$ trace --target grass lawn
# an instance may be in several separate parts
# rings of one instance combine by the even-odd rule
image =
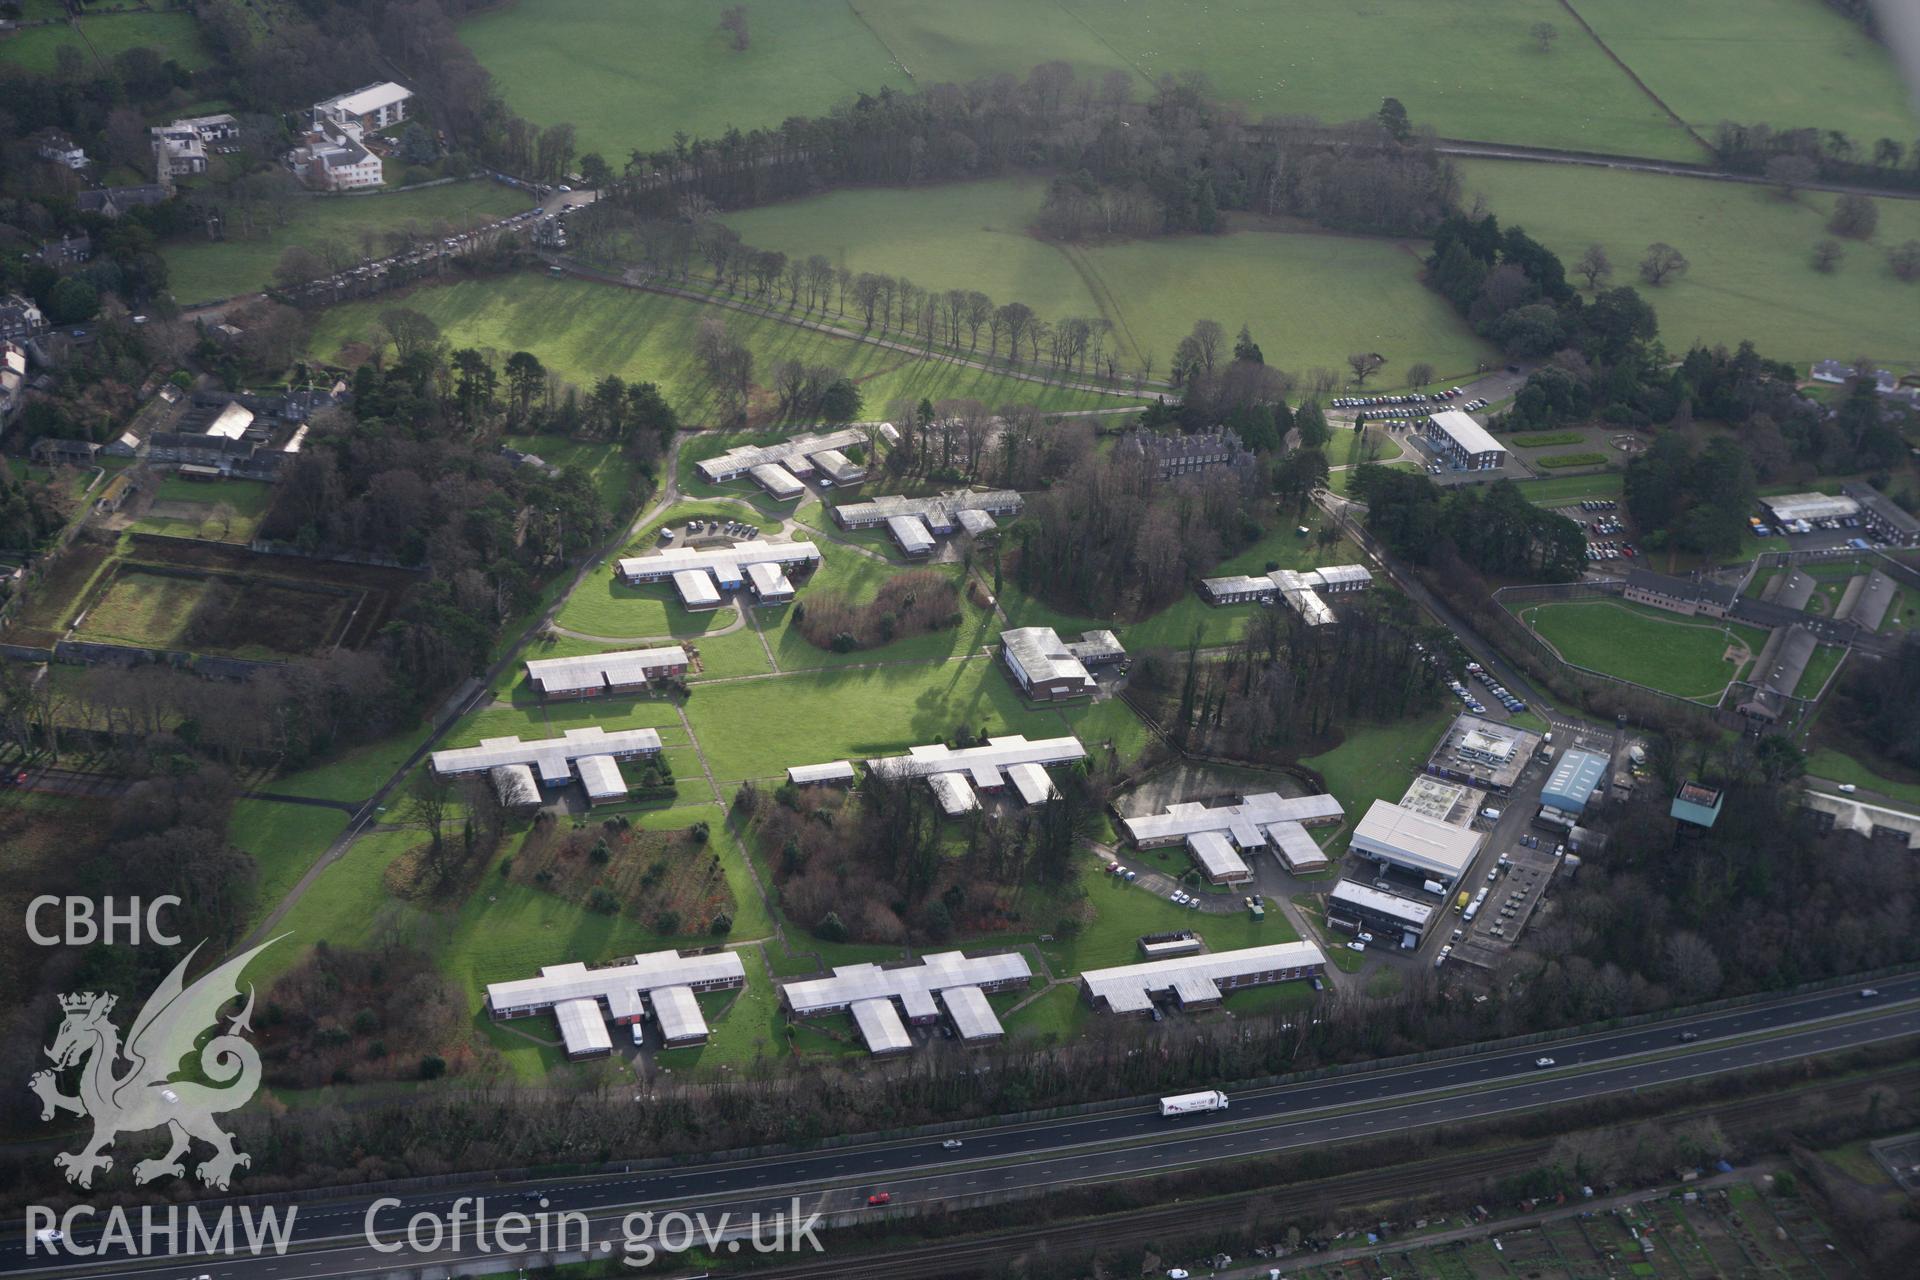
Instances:
[[[327,867],[284,917],[279,931],[292,935],[265,952],[248,970],[249,978],[264,985],[297,963],[314,944],[323,940],[339,946],[359,946],[388,924],[417,929],[420,944],[432,949],[438,918],[392,898],[386,891],[382,878],[387,864],[423,839],[418,831],[375,832],[357,839],[344,856]]]
[[[272,502],[276,487],[266,482],[226,479],[210,483],[185,480],[175,474],[163,478],[155,496],[155,507],[130,526],[134,531],[243,544],[248,543]],[[222,506],[233,512],[229,518],[219,514]]]
[[[1869,38],[1858,26],[1825,5],[1793,0],[1692,0],[1678,5],[1650,5],[1641,0],[1580,0],[1577,9],[1598,35],[1665,102],[1706,137],[1721,120],[1768,123],[1780,128],[1809,126],[1842,130],[1866,148],[1883,135],[1910,141],[1914,123],[1895,63],[1886,46]]]
[[[1561,11],[1538,0],[1375,0],[1363,25],[1342,10],[1304,0],[1169,0],[1129,5],[1107,0],[909,0],[756,0],[748,4],[750,48],[736,53],[708,7],[640,0],[611,9],[592,0],[525,1],[464,20],[459,30],[516,110],[543,124],[572,121],[582,150],[599,149],[611,159],[669,143],[676,128],[713,137],[730,125],[771,128],[788,115],[818,113],[855,93],[1010,73],[1022,79],[1035,64],[1060,59],[1091,83],[1117,70],[1142,97],[1161,76],[1204,70],[1215,92],[1257,117],[1278,112],[1310,113],[1335,121],[1371,114],[1389,92],[1402,98],[1418,124],[1431,124],[1443,135],[1688,158],[1698,151],[1594,44],[1572,32]],[[1540,54],[1525,32],[1542,16],[1559,21],[1564,33],[1551,54]]]
[[[193,17],[184,13],[89,14],[77,31],[71,24],[26,29],[0,43],[0,62],[17,65],[36,72],[49,73],[55,69],[57,49],[71,44],[86,55],[91,50],[107,62],[121,52],[141,46],[154,48],[164,60],[173,60],[189,71],[204,68],[212,61]],[[61,17],[57,12],[27,16]]]
[[[1828,357],[1835,351],[1852,351],[1888,368],[1912,368],[1917,357],[1903,336],[1911,331],[1916,289],[1891,277],[1884,262],[1886,246],[1920,237],[1920,201],[1880,200],[1878,232],[1870,243],[1848,243],[1842,263],[1831,275],[1816,272],[1807,257],[1813,244],[1827,235],[1824,226],[1836,196],[1806,192],[1787,202],[1768,189],[1688,178],[1553,165],[1466,161],[1460,167],[1467,196],[1484,194],[1504,225],[1520,225],[1570,262],[1592,243],[1601,243],[1614,263],[1614,283],[1639,283],[1635,268],[1649,242],[1662,241],[1676,246],[1692,264],[1684,276],[1664,286],[1640,290],[1658,312],[1662,339],[1676,356],[1695,343],[1734,345],[1747,338],[1767,357],[1796,363]]]
[[[1689,620],[1625,602],[1590,600],[1535,605],[1519,611],[1519,617],[1557,650],[1568,662],[1687,698],[1708,701],[1715,699],[1740,669],[1724,657],[1728,632],[1746,644],[1756,658],[1766,643],[1766,632],[1739,624]]]
[[[84,639],[141,646],[170,647],[180,638],[194,609],[211,587],[204,578],[151,574],[129,567],[121,569],[89,606],[77,631]]]
[[[1347,829],[1360,820],[1375,800],[1399,801],[1457,712],[1449,705],[1426,715],[1383,725],[1369,725],[1350,728],[1339,746],[1315,756],[1303,758],[1299,763],[1320,773],[1326,781],[1328,792],[1340,801],[1346,816],[1345,829],[1323,845],[1332,861],[1346,849]]]
[[[1589,499],[1618,499],[1623,495],[1624,475],[1618,471],[1585,475],[1514,481],[1521,493],[1534,504],[1545,507],[1558,507]]]
[[[1196,319],[1217,318],[1231,333],[1245,322],[1274,362],[1296,371],[1312,365],[1338,367],[1358,343],[1389,356],[1382,386],[1394,385],[1395,370],[1424,359],[1449,376],[1464,376],[1488,350],[1418,278],[1424,245],[1406,246],[1391,240],[1321,234],[1308,227],[1243,217],[1232,218],[1233,235],[1164,238],[1095,246],[1069,246],[1039,241],[1027,231],[1046,188],[1038,178],[1014,178],[921,188],[847,190],[728,216],[747,242],[796,256],[820,253],[857,271],[903,272],[925,287],[980,289],[998,301],[1022,300],[1048,318],[1099,314],[1112,322],[1124,368],[1152,355],[1158,372]],[[1335,309],[1302,308],[1288,301],[1303,296],[1340,297]]]
[[[1920,805],[1920,782],[1897,781],[1874,771],[1855,757],[1839,749],[1827,746],[1818,746],[1808,754],[1807,772],[1809,776],[1854,783],[1907,804]]]
[[[250,922],[263,918],[274,909],[345,827],[349,816],[342,811],[243,798],[235,803],[227,837],[234,845],[254,856],[258,868],[257,895]]]
[[[1104,407],[1127,404],[1125,398],[1070,391],[908,355],[697,302],[611,286],[524,274],[416,290],[405,304],[435,319],[450,343],[500,351],[529,350],[560,375],[584,386],[609,373],[657,383],[689,426],[707,422],[716,412],[714,390],[692,360],[694,334],[702,317],[717,313],[754,352],[757,375],[766,380],[777,362],[790,359],[838,367],[859,383],[868,408],[878,413],[892,398],[977,398],[989,404],[1021,403],[1052,410]],[[314,355],[329,358],[344,344],[365,341],[388,300],[338,306],[322,314],[309,344]],[[755,405],[769,408],[773,393],[763,385],[755,393]]]
[[[741,991],[703,993],[699,999],[712,1033],[705,1044],[656,1052],[655,1060],[661,1067],[675,1071],[699,1069],[711,1072],[724,1065],[738,1070],[760,1058],[777,1057],[785,1051],[785,1017],[779,1005],[778,993],[769,977],[757,946],[739,948],[748,983]]]
[[[1512,447],[1525,448],[1549,447],[1582,443],[1586,438],[1582,432],[1572,431],[1562,432],[1540,432],[1516,434],[1508,438],[1507,444]]]
[[[1552,470],[1604,466],[1608,460],[1608,455],[1596,452],[1585,452],[1581,453],[1546,455],[1532,459],[1532,465],[1545,469]]]
[[[1819,645],[1816,649],[1794,691],[1795,696],[1809,699],[1818,697],[1832,674],[1839,665],[1845,650],[1836,645]]]
[[[735,623],[738,610],[730,603],[712,611],[690,612],[683,607],[671,581],[630,586],[610,571],[592,574],[566,602],[556,620],[558,625],[590,635],[619,639],[635,639],[652,637],[697,640],[708,633]]]
[[[781,776],[789,765],[899,753],[912,746],[948,739],[959,727],[1038,738],[1060,734],[1060,717],[1049,712],[1026,710],[996,663],[982,656],[968,661],[810,672],[771,679],[712,685],[698,689],[685,710],[717,780],[724,782]]]
[[[639,474],[638,468],[619,446],[602,443],[579,441],[553,435],[511,436],[506,443],[519,450],[534,454],[547,462],[562,467],[577,466],[588,474],[606,509],[610,512],[618,512],[626,508]]]
[[[426,736],[425,726],[420,726],[347,751],[332,761],[290,774],[263,784],[260,789],[286,794],[358,803],[370,797],[404,762]]]
[[[275,264],[290,245],[313,247],[336,240],[360,255],[362,231],[384,232],[414,225],[426,232],[443,222],[457,229],[530,207],[530,197],[490,181],[470,181],[408,192],[304,197],[285,226],[262,238],[214,242],[185,240],[163,246],[162,255],[169,267],[172,291],[184,303],[254,292],[270,284]],[[367,304],[373,314],[399,303],[386,299]]]

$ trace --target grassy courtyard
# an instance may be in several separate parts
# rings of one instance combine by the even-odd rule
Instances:
[[[58,49],[73,46],[89,59],[110,63],[114,56],[132,48],[149,47],[191,72],[208,66],[211,60],[194,18],[186,13],[129,12],[88,14],[78,25],[64,22],[24,30],[0,42],[0,62],[17,65],[36,72],[49,73],[56,69]],[[65,16],[49,8],[22,17],[58,19]]]
[[[837,367],[857,382],[870,412],[880,412],[892,398],[976,398],[991,405],[1018,403],[1053,410],[1121,406],[1125,398],[1070,391],[807,330],[792,324],[681,299],[610,286],[521,274],[416,291],[406,304],[432,318],[452,345],[490,348],[503,354],[522,349],[535,353],[551,369],[577,384],[588,385],[609,373],[657,383],[689,426],[708,424],[719,415],[716,392],[692,358],[695,332],[702,317],[717,314],[754,351],[757,408],[771,408],[770,372],[778,362],[791,359]],[[367,342],[388,302],[374,301],[331,308],[320,316],[309,345],[316,358],[331,358],[343,345]]]
[[[1424,245],[1407,246],[1393,240],[1322,234],[1307,226],[1242,216],[1231,219],[1232,235],[1160,238],[1107,245],[1068,245],[1040,240],[1028,231],[1046,188],[1037,178],[1015,178],[923,188],[848,190],[730,215],[728,221],[751,244],[800,256],[818,253],[849,269],[908,275],[923,287],[980,289],[999,302],[1022,300],[1044,317],[1100,316],[1112,323],[1123,366],[1139,367],[1148,354],[1161,374],[1174,348],[1198,318],[1214,318],[1232,332],[1245,322],[1276,364],[1297,371],[1313,366],[1338,367],[1359,344],[1389,356],[1382,386],[1413,361],[1427,361],[1447,376],[1465,376],[1487,349],[1418,278]],[[1301,297],[1339,298],[1337,308],[1300,307]]]
[[[1629,603],[1609,600],[1584,600],[1535,605],[1518,610],[1518,617],[1570,663],[1686,698],[1712,702],[1745,665],[1758,657],[1768,638],[1763,630],[1736,623],[1688,618]],[[1746,646],[1747,654],[1737,662],[1726,657],[1730,644]]]

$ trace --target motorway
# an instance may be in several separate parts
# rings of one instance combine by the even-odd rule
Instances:
[[[609,1255],[622,1247],[622,1215],[637,1208],[696,1207],[739,1220],[756,1212],[770,1216],[797,1202],[799,1212],[863,1216],[869,1194],[886,1190],[897,1208],[1080,1182],[1151,1175],[1194,1165],[1560,1104],[1920,1034],[1920,973],[1882,981],[1879,999],[1867,1001],[1849,987],[1433,1063],[1369,1071],[1301,1084],[1234,1092],[1230,1112],[1165,1121],[1151,1105],[1038,1122],[996,1124],[958,1132],[965,1145],[943,1150],[941,1134],[731,1162],[508,1185],[477,1175],[465,1185],[403,1195],[373,1223],[379,1241],[391,1244],[414,1214],[449,1215],[458,1196],[487,1196],[489,1214],[581,1211],[592,1220],[592,1250]],[[286,1254],[138,1256],[119,1246],[88,1260],[28,1256],[20,1235],[0,1243],[0,1273],[167,1278],[206,1274],[217,1280],[318,1280],[424,1266],[474,1271],[478,1262],[502,1263],[502,1252],[477,1250],[470,1233],[460,1246],[397,1254],[375,1250],[364,1229],[371,1196],[302,1203]],[[200,1212],[218,1213],[220,1201],[201,1201]],[[1550,1069],[1534,1065],[1541,1055],[1555,1059]]]

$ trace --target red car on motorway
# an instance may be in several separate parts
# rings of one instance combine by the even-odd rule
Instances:
[[[889,1192],[882,1191],[868,1196],[867,1203],[870,1207],[886,1205],[890,1203],[891,1197]]]

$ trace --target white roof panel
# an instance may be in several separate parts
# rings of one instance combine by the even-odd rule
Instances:
[[[704,1037],[709,1029],[698,1003],[695,993],[688,987],[675,985],[656,989],[651,992],[655,1016],[664,1039],[669,1042]]]
[[[856,776],[851,762],[839,761],[790,767],[787,771],[788,780],[796,784],[844,781],[852,782]]]
[[[1491,452],[1506,452],[1505,447],[1465,411],[1448,409],[1431,415],[1434,425],[1470,455]]]
[[[1345,814],[1339,802],[1330,795],[1283,797],[1276,793],[1261,793],[1243,797],[1238,804],[1210,807],[1197,803],[1174,804],[1164,813],[1126,819],[1122,823],[1136,843],[1165,842],[1203,831],[1221,831],[1232,835],[1241,848],[1256,848],[1266,840],[1260,829],[1271,824],[1285,822],[1308,824],[1337,820]]]
[[[1464,873],[1482,843],[1478,833],[1428,818],[1383,800],[1376,800],[1355,829],[1350,847],[1429,874],[1437,874],[1451,880]]]
[[[888,518],[886,523],[891,534],[907,554],[916,554],[928,552],[935,546],[935,540],[921,516],[894,516]]]
[[[977,986],[957,986],[943,989],[941,997],[960,1037],[964,1041],[996,1037],[1003,1033],[1003,1028],[987,997]]]
[[[789,470],[777,463],[764,463],[750,468],[749,473],[753,480],[779,501],[797,499],[805,493],[805,486]]]
[[[769,464],[802,464],[808,455],[862,443],[866,438],[864,431],[851,427],[830,432],[798,435],[787,440],[759,446],[738,446],[722,454],[695,464],[703,479],[711,483],[721,483],[751,471],[754,467]]]
[[[745,982],[745,970],[737,953],[726,950],[686,957],[670,950],[633,956],[630,961],[592,969],[577,962],[545,966],[538,977],[488,984],[488,1008],[501,1015],[554,1007],[572,1000],[603,1001],[617,991],[645,993],[669,986],[737,986]]]
[[[737,576],[739,567],[756,563],[791,564],[819,562],[822,556],[812,541],[778,543],[754,540],[727,546],[700,549],[677,547],[642,556],[621,558],[617,563],[618,573],[632,581],[657,581],[687,571],[711,571],[721,568],[731,569]]]
[[[1215,830],[1188,835],[1186,842],[1190,852],[1205,874],[1212,880],[1243,879],[1251,877],[1250,869],[1225,836]]]
[[[870,1052],[875,1054],[903,1051],[911,1048],[911,1038],[891,1000],[884,998],[870,998],[855,1002],[850,1008],[856,1024]]]
[[[685,605],[689,607],[716,605],[720,602],[720,595],[708,570],[686,569],[676,572],[672,575],[676,590]]]
[[[977,795],[962,774],[947,772],[930,775],[927,779],[943,812],[949,816],[955,816],[978,809],[981,805]]]
[[[591,997],[560,1002],[554,1006],[554,1012],[567,1053],[572,1056],[611,1051],[611,1042],[599,1004]]]
[[[683,647],[672,647],[618,651],[594,655],[530,660],[526,663],[527,676],[544,692],[575,692],[585,689],[600,689],[609,685],[622,686],[641,683],[674,668],[687,666],[690,660]]]
[[[1006,774],[1020,794],[1024,803],[1030,805],[1042,803],[1058,797],[1058,791],[1044,768],[1035,763],[1017,763],[1006,768]]]
[[[579,758],[574,764],[589,800],[601,800],[623,798],[628,794],[628,789],[617,763],[611,756],[598,755]]]
[[[1323,868],[1329,863],[1325,853],[1309,832],[1298,822],[1285,821],[1266,825],[1264,831],[1283,865],[1293,872],[1309,871]]]
[[[1012,490],[993,490],[980,492],[960,491],[927,497],[882,496],[864,502],[847,504],[835,509],[834,515],[842,524],[874,524],[894,516],[919,516],[928,518],[930,524],[959,522],[966,527],[961,513],[970,512],[995,515],[1016,515],[1023,510],[1024,502],[1020,494]],[[991,528],[993,521],[989,518],[986,525]]]
[[[1080,976],[1084,987],[1096,1000],[1104,999],[1115,1012],[1142,1011],[1151,1005],[1150,992],[1181,989],[1177,984],[1184,980],[1189,990],[1200,990],[1196,979],[1211,985],[1221,980],[1275,971],[1324,966],[1324,956],[1315,944],[1299,941],[1208,954],[1177,956],[1119,967],[1086,971]]]

